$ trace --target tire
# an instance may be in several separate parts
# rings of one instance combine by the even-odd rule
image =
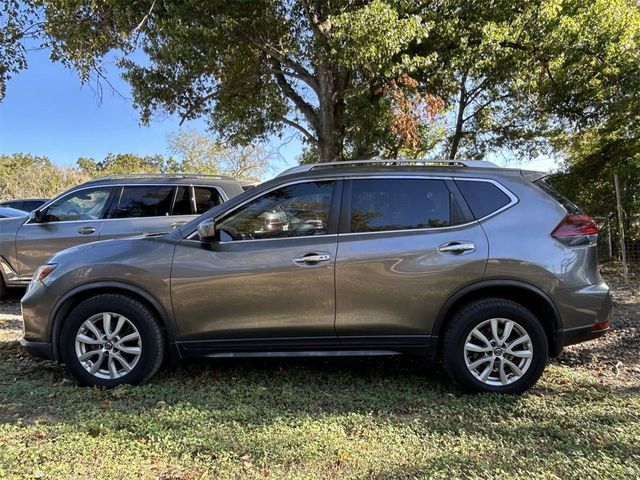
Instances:
[[[63,325],[60,341],[60,350],[68,371],[82,385],[111,388],[123,384],[140,385],[147,381],[157,372],[163,361],[165,344],[161,328],[152,312],[143,304],[127,296],[115,294],[102,294],[87,299],[74,308]]]
[[[545,367],[548,359],[548,341],[544,330],[538,319],[528,309],[513,301],[497,298],[487,298],[468,304],[455,314],[445,333],[443,348],[443,365],[451,379],[466,392],[472,393],[487,392],[507,394],[521,394],[537,382]],[[494,324],[498,336],[494,335]]]

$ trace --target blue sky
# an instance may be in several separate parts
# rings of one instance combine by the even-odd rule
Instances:
[[[109,79],[115,87],[125,98],[111,92],[105,84],[101,104],[91,86],[81,84],[76,73],[50,61],[46,50],[35,50],[28,53],[29,68],[15,76],[7,85],[7,94],[0,106],[0,153],[22,152],[46,156],[58,165],[73,165],[79,157],[90,157],[100,160],[108,153],[167,154],[167,135],[176,132],[182,127],[205,131],[207,126],[203,120],[187,122],[180,128],[176,115],[153,121],[150,126],[140,126],[138,113],[132,105],[129,86],[121,79],[117,68],[113,65],[109,70]],[[289,135],[285,141],[273,137],[268,148],[279,153],[273,164],[273,174],[296,164],[296,157],[301,153],[302,147],[296,135]],[[520,166],[525,168],[547,170],[554,168],[554,162],[548,158],[540,158]]]
[[[101,104],[90,86],[82,86],[76,73],[50,61],[46,50],[29,51],[29,68],[15,76],[8,84],[6,97],[0,105],[0,153],[22,152],[46,156],[58,165],[73,165],[79,157],[91,157],[100,160],[108,153],[167,154],[167,135],[185,127],[206,132],[206,124],[202,120],[186,122],[180,127],[178,117],[172,116],[154,122],[149,126],[140,126],[138,113],[132,105],[129,86],[121,78],[115,65],[109,69],[109,80],[125,98],[111,92],[105,84]],[[295,164],[302,147],[297,138],[289,142],[274,138],[268,146],[279,153],[273,165],[275,173]]]

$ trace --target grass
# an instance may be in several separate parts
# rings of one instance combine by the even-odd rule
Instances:
[[[407,357],[347,359],[246,360],[191,361],[174,371],[163,371],[143,387],[122,387],[109,391],[79,387],[67,379],[62,368],[54,364],[31,359],[18,348],[15,321],[0,338],[0,478],[183,478],[390,478],[640,478],[640,375],[633,370],[637,365],[625,365],[623,375],[613,368],[600,370],[596,358],[576,366],[551,363],[539,383],[524,396],[462,395],[449,381],[438,366]]]

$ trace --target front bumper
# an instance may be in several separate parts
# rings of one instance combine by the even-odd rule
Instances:
[[[52,348],[51,333],[50,316],[58,297],[49,290],[41,281],[32,284],[21,301],[22,314],[24,325],[24,337],[21,341],[21,344],[29,354],[40,358],[53,359],[55,356]]]
[[[51,343],[47,342],[39,342],[26,340],[25,338],[22,338],[20,342],[21,346],[31,355],[38,358],[49,360],[54,360],[54,356],[53,349]]]

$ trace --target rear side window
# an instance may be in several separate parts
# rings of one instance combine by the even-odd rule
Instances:
[[[174,187],[170,186],[135,186],[129,187],[125,186],[116,207],[113,218],[134,218],[145,217],[166,216],[170,215],[171,206],[173,199]]]
[[[455,181],[470,208],[475,218],[480,219],[508,205],[511,201],[510,197],[494,184],[489,182],[483,181],[457,180]]]
[[[196,208],[197,213],[201,214],[222,203],[223,200],[218,190],[214,187],[200,187],[196,186],[194,188]]]
[[[444,181],[440,180],[418,179],[364,179],[352,181],[351,208],[351,232],[369,232],[416,229],[448,226],[452,224],[451,213],[452,198]]]
[[[577,206],[572,202],[558,192],[542,179],[532,182],[537,186],[565,208],[568,214],[575,215],[582,215],[583,211]]]

